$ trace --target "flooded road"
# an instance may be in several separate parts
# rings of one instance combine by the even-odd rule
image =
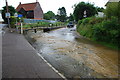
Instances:
[[[75,28],[63,28],[59,29],[45,33],[44,33],[41,31],[40,31],[36,33],[32,32],[28,32],[28,35],[32,38],[36,40],[33,44],[32,44],[39,53],[40,54],[54,67],[62,74],[68,78],[117,78],[118,76],[118,52],[117,50],[113,50],[109,48],[99,45],[91,41],[80,36],[76,33]]]

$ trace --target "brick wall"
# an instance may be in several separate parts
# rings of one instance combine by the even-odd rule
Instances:
[[[34,19],[43,19],[43,11],[39,3],[37,3],[37,5],[35,9],[34,10]]]

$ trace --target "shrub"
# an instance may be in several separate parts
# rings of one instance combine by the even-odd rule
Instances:
[[[89,23],[89,22],[91,18],[86,18],[82,20],[82,24],[84,24],[84,25]]]
[[[105,18],[100,18],[90,17],[92,18],[88,18],[81,20],[79,20],[77,27],[77,31],[83,36],[88,37],[86,38],[91,38],[93,40],[101,42],[105,42],[109,44],[114,44],[112,45],[120,46],[120,41],[119,43],[120,39],[119,41],[120,33],[120,23],[118,22],[118,18],[114,17],[111,17],[111,19],[105,20]]]
[[[117,20],[117,18],[113,18],[112,20],[102,21],[101,23],[94,25],[94,38],[98,41],[103,41],[111,43],[118,44],[118,40],[117,42],[118,39],[118,36],[120,36],[120,31],[119,33],[120,29],[120,25]]]
[[[96,18],[97,17],[92,17],[90,21],[89,20],[89,24],[92,24],[93,25],[101,22],[105,19],[103,18],[98,17]]]
[[[11,28],[15,28],[16,26],[15,25],[16,21],[15,17],[11,17],[10,20],[10,24]]]
[[[78,25],[81,25],[82,21],[83,20],[79,20],[78,23]]]

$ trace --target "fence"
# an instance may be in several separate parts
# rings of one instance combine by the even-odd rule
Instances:
[[[48,20],[43,20],[31,19],[23,19],[23,22],[26,23],[32,23],[43,22],[47,22],[54,23],[58,21]]]

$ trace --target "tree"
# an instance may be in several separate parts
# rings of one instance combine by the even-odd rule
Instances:
[[[58,18],[56,19],[62,22],[66,21],[67,17],[66,11],[65,7],[60,8],[58,9],[58,13],[56,17]]]
[[[74,15],[70,13],[70,16],[68,18],[69,21],[74,21]]]
[[[104,8],[102,7],[96,7],[96,8],[98,12],[103,12],[104,10]]]
[[[88,17],[90,17],[95,15],[96,13],[97,15],[97,11],[93,4],[83,2],[79,2],[81,3],[76,4],[74,10],[73,14],[74,14],[75,19],[78,23],[78,19],[79,20],[84,18],[84,11],[86,11],[87,18]]]
[[[48,12],[44,14],[44,19],[49,20],[54,19],[55,18],[55,14],[51,11],[48,11]]]
[[[7,11],[6,10],[6,6],[4,6],[2,12],[2,17],[5,23],[9,23],[7,21],[7,17],[6,19],[5,14]],[[16,11],[14,7],[10,6],[8,6],[9,14],[10,12],[11,16],[15,16],[14,15]],[[10,18],[11,24],[13,20]]]

